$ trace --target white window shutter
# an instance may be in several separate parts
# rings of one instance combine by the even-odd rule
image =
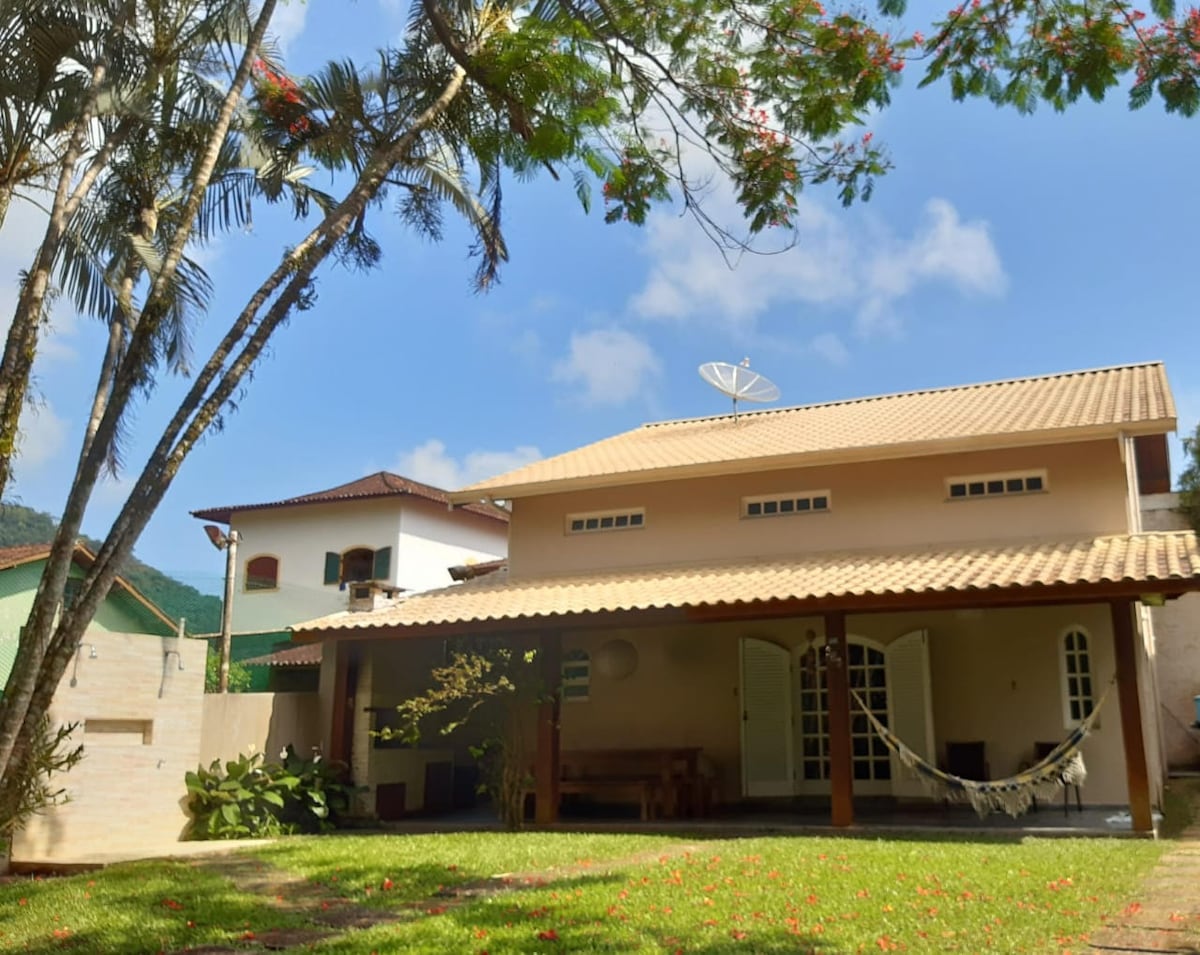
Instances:
[[[795,792],[793,771],[794,755],[792,724],[792,707],[791,654],[786,648],[759,639],[743,638],[740,643],[742,679],[741,683],[743,792],[747,796],[768,796],[791,795]]]
[[[905,634],[890,643],[886,650],[887,684],[891,731],[923,759],[934,763],[934,732],[929,657],[929,634],[927,630],[916,630]],[[893,795],[904,798],[920,797],[928,795],[921,783],[893,755],[892,764]]]

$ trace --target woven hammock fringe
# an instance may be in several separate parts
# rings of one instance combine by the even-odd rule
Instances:
[[[919,780],[927,793],[934,799],[969,804],[981,818],[996,812],[1003,812],[1014,818],[1027,812],[1036,800],[1051,802],[1056,800],[1065,786],[1081,785],[1086,781],[1087,773],[1082,756],[1078,751],[1071,753],[1063,762],[1052,764],[1037,774],[1030,774],[1030,778],[1023,778],[1026,774],[1002,780],[979,782],[953,777],[954,782],[945,782],[928,774],[924,767],[929,765],[905,746],[903,752],[893,749],[902,765]]]
[[[910,774],[916,777],[930,796],[937,799],[970,804],[981,818],[993,812],[1003,812],[1014,818],[1027,812],[1036,799],[1053,801],[1065,786],[1082,786],[1088,774],[1079,748],[1095,724],[1112,687],[1111,682],[1100,700],[1085,720],[1041,762],[1008,778],[988,781],[975,781],[945,773],[919,756],[877,719],[853,688],[851,695],[867,718],[875,732]]]

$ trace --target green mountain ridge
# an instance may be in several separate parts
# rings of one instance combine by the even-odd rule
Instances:
[[[188,633],[214,633],[220,629],[221,599],[204,593],[167,575],[132,556],[122,569],[121,575],[173,619],[185,618]],[[51,542],[57,527],[57,521],[52,515],[10,502],[0,503],[0,547]],[[82,542],[92,550],[98,549],[101,542],[83,536]]]

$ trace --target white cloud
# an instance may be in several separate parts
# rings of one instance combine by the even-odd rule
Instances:
[[[67,422],[59,417],[47,401],[34,405],[28,406],[23,415],[17,448],[16,469],[23,474],[39,468],[54,458],[61,449],[66,436]]]
[[[430,439],[416,447],[399,453],[394,470],[407,477],[445,489],[456,490],[486,478],[501,474],[539,459],[543,456],[537,446],[523,445],[508,451],[477,450],[468,453],[460,460],[447,453],[446,445],[439,439]]]
[[[999,296],[1006,290],[1007,277],[985,221],[964,221],[949,200],[935,198],[926,203],[921,220],[909,236],[901,237],[882,225],[869,222],[858,227],[814,200],[802,197],[797,206],[797,245],[775,255],[744,255],[733,269],[727,268],[719,252],[692,220],[658,212],[649,219],[646,248],[653,263],[643,287],[630,301],[632,312],[648,319],[701,320],[732,326],[738,334],[745,334],[768,309],[809,306],[834,307],[852,312],[859,334],[896,333],[900,323],[894,306],[922,286],[948,286],[963,295]],[[712,211],[717,221],[734,221],[734,204],[718,196]],[[833,343],[825,338],[813,348],[829,350]]]
[[[287,0],[278,5],[271,21],[271,34],[280,50],[286,52],[289,45],[303,33],[306,23],[308,4],[305,0]]]
[[[572,335],[568,355],[554,365],[551,376],[553,381],[582,386],[578,396],[584,405],[592,406],[622,404],[644,393],[649,383],[660,375],[662,370],[659,360],[645,340],[625,330],[617,328],[604,328]]]
[[[809,344],[809,350],[828,363],[837,366],[843,366],[848,363],[850,355],[847,348],[839,336],[831,332],[825,332],[814,337]]]

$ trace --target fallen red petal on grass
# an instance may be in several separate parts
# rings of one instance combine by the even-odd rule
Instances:
[[[1142,911],[1142,906],[1140,902],[1132,902],[1123,911],[1123,916],[1130,916],[1138,914]]]
[[[559,937],[556,931],[552,929],[547,929],[537,933],[537,939],[541,941],[558,941]]]

